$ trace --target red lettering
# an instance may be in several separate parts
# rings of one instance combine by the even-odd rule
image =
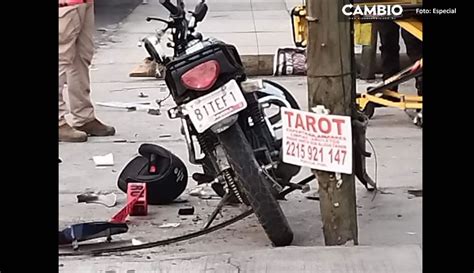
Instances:
[[[288,127],[292,127],[291,122],[291,117],[292,117],[294,113],[293,112],[289,112],[285,111],[284,113],[288,116]]]
[[[336,123],[337,127],[338,136],[339,135],[343,134],[342,133],[342,127],[341,127],[343,123],[344,125],[345,121],[344,119],[337,119],[335,118],[331,120],[335,123]]]
[[[319,119],[318,124],[319,130],[324,133],[329,133],[331,130],[331,124],[329,120],[327,118],[323,117]],[[324,121],[326,124],[326,129],[323,129],[323,125],[322,124]]]
[[[309,131],[310,127],[312,128],[313,132],[317,132],[316,128],[315,127],[316,119],[312,116],[307,115],[306,118],[306,124]]]
[[[295,129],[298,129],[296,128],[301,127],[304,131],[305,129],[302,118],[300,114],[297,114],[296,119]]]

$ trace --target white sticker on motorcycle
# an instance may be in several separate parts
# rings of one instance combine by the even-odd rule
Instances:
[[[191,121],[200,134],[210,127],[220,121],[239,112],[247,107],[247,103],[240,88],[235,80],[231,80],[223,86],[204,96],[198,98],[186,104],[185,108],[188,112]]]
[[[319,170],[341,173],[352,174],[352,140],[351,121],[350,117],[337,115],[318,114],[287,108],[282,108],[281,112],[283,125],[283,161],[291,164],[308,167]]]

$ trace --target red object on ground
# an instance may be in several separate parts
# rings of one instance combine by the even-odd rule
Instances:
[[[138,199],[136,202],[131,208],[129,215],[132,216],[146,216],[147,214],[147,210],[148,206],[147,201],[147,194],[146,183],[128,183],[127,186],[127,190],[128,200],[134,199],[138,197]]]
[[[122,208],[119,212],[114,215],[110,221],[116,223],[125,223],[126,219],[128,215],[133,216],[142,216],[147,215],[147,208],[148,206],[146,196],[146,183],[128,183],[127,187],[127,202],[126,206]]]

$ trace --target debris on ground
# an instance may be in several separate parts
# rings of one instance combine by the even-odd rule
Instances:
[[[193,206],[189,206],[191,207],[184,207],[179,209],[178,212],[179,215],[193,215],[195,210]]]
[[[78,203],[94,203],[103,205],[107,207],[114,207],[116,204],[117,195],[113,193],[88,192],[82,194],[77,195],[77,199]]]
[[[146,95],[142,92],[141,91],[138,97],[142,98],[146,98],[149,96],[147,95]]]
[[[421,189],[409,189],[411,190],[407,190],[409,191],[407,192],[415,197],[422,197],[423,190]]]
[[[125,109],[129,111],[133,111],[142,110],[142,111],[152,109],[150,105],[152,103],[148,102],[97,102],[96,104],[100,106],[112,108],[121,109]]]
[[[159,108],[155,109],[148,109],[147,113],[151,115],[161,115],[161,112]]]
[[[160,224],[159,228],[175,228],[179,226],[181,224],[179,223],[165,223],[161,225]]]
[[[137,239],[133,238],[132,241],[132,245],[136,246],[137,245],[141,245],[145,243],[144,241]]]
[[[97,167],[104,166],[113,166],[114,164],[113,154],[111,153],[108,154],[103,156],[94,156],[93,159],[94,162]]]
[[[188,201],[188,200],[184,198],[179,197],[177,198],[176,199],[171,202],[173,203],[187,203]]]
[[[189,195],[198,197],[202,199],[211,199],[214,197],[219,197],[210,186],[206,183],[207,184],[202,184],[189,191]]]

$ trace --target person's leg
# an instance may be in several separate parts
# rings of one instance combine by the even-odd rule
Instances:
[[[72,6],[73,7],[63,7],[59,8],[58,20],[59,26],[58,35],[59,33],[58,56],[59,61],[58,82],[58,93],[59,119],[58,117],[59,125],[59,140],[69,142],[82,142],[87,140],[87,135],[83,132],[74,129],[68,125],[64,117],[68,112],[67,106],[63,98],[63,94],[64,86],[67,81],[67,72],[72,65],[76,51],[75,43],[80,32],[80,19],[76,7]]]
[[[400,30],[399,26],[395,22],[390,21],[377,22],[377,28],[379,32],[381,45],[381,52],[382,64],[383,78],[384,80],[392,76],[400,71],[400,58],[399,53],[400,49],[399,42]],[[391,89],[397,92],[398,86]]]
[[[70,70],[67,71],[68,75],[68,89],[70,112],[74,128],[85,132],[90,135],[97,136],[107,136],[115,134],[115,129],[102,123],[96,119],[94,109],[90,95],[90,82],[89,67],[92,61],[94,50],[93,34],[95,29],[94,24],[94,13],[93,4],[82,4],[78,6],[78,11],[81,22],[81,29],[76,42],[76,55]]]
[[[59,92],[58,97],[58,102],[59,116],[58,121],[59,119],[59,126],[62,126],[68,123],[65,121],[65,116],[68,112],[67,106],[65,101],[64,100],[63,96],[64,86],[66,83],[66,73],[64,72],[61,74],[59,74],[58,83]]]
[[[406,46],[407,50],[407,54],[409,57],[411,62],[414,63],[420,59],[422,58],[422,42],[411,34],[405,30],[402,29],[402,37]],[[422,95],[422,76],[416,78],[416,87],[418,95]]]
[[[68,74],[68,90],[70,110],[72,125],[75,127],[81,126],[95,119],[93,106],[90,97],[90,87],[89,66],[92,60],[94,48],[92,34],[90,30],[90,22],[86,22],[91,18],[88,18],[87,9],[89,4],[81,4],[77,6],[77,10],[80,20],[80,31],[75,44],[76,48],[76,53],[74,57],[72,66],[70,66],[67,72]]]

